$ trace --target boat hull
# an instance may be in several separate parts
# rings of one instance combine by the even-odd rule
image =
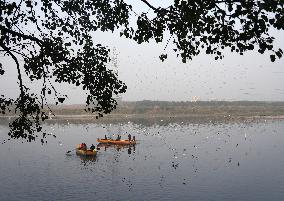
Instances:
[[[76,154],[82,156],[93,156],[93,157],[97,155],[97,151],[89,150],[84,150],[76,148]]]
[[[119,140],[105,139],[97,139],[97,142],[105,144],[109,144],[122,145],[132,145],[136,144],[136,141],[123,140]]]

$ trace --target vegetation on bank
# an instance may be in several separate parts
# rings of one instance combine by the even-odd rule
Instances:
[[[249,120],[284,118],[284,102],[272,102],[250,101],[235,101],[231,102],[225,101],[209,101],[187,102],[152,101],[139,101],[135,102],[119,102],[117,109],[110,114],[104,115],[105,117],[97,119],[95,114],[85,112],[85,105],[71,105],[51,106],[52,111],[55,116],[50,114],[47,123],[60,123],[65,124],[72,123],[76,124],[87,123],[124,123],[131,122],[144,125],[162,124],[163,125],[171,123],[183,123],[188,122],[192,123],[229,122],[236,121],[236,122]],[[14,115],[13,113],[6,115],[7,118],[0,118],[0,124],[7,124],[11,121],[10,117]],[[46,109],[47,112],[50,112]]]
[[[284,102],[274,102],[252,101],[211,101],[183,102],[157,101],[153,101],[143,100],[145,101],[129,102],[120,102],[117,107],[111,114],[105,115],[105,117],[114,117],[121,116],[132,117],[167,116],[180,117],[185,116],[227,116],[238,117],[245,116],[243,117],[260,116],[279,116],[284,115]],[[88,116],[95,116],[95,114],[87,113],[84,105],[62,105],[60,106],[51,106],[51,110],[55,116],[69,116],[73,115]]]

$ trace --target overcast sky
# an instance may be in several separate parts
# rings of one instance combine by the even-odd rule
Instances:
[[[118,68],[119,78],[127,84],[128,88],[126,93],[122,95],[122,99],[134,101],[139,100],[157,100],[180,101],[189,101],[193,99],[206,100],[245,100],[268,101],[284,101],[284,59],[276,60],[273,64],[267,54],[262,55],[257,53],[257,51],[245,53],[243,56],[227,51],[223,60],[214,61],[214,57],[202,54],[183,65],[180,58],[176,58],[171,45],[164,51],[165,43],[161,44],[156,44],[155,42],[138,45],[133,41],[119,37],[119,34],[114,33],[94,33],[94,41],[106,45],[111,49],[115,47],[118,54]],[[8,73],[0,78],[0,94],[5,94],[13,98],[18,91],[16,81],[16,68],[11,59],[5,57],[0,57],[0,59]],[[75,88],[74,86],[60,85],[61,91],[68,94],[69,98],[67,104],[84,103],[84,93],[81,88]],[[276,38],[276,46],[284,48],[284,41],[283,32],[273,32]],[[165,62],[161,62],[158,57],[165,52],[169,53],[169,57]],[[35,83],[32,87],[37,88],[40,83]]]

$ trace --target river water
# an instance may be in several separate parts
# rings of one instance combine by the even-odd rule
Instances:
[[[166,123],[161,119],[159,123],[145,125],[131,122],[121,124],[67,123],[44,124],[45,129],[51,133],[57,135],[57,138],[49,138],[47,144],[35,143],[22,143],[18,141],[9,141],[4,144],[0,144],[0,201],[6,201],[41,200],[45,201],[56,200],[124,200],[173,200],[218,201],[229,200],[252,201],[277,201],[284,200],[284,120],[260,120],[256,122],[220,123],[186,123],[182,122]],[[101,147],[96,158],[81,158],[75,154],[74,149],[77,144],[83,142],[97,145],[96,138],[121,134],[123,138],[127,138],[128,133],[135,135],[139,143],[134,147]],[[8,127],[3,125],[0,128],[0,137],[2,141],[7,137]],[[70,150],[70,154],[65,153]]]

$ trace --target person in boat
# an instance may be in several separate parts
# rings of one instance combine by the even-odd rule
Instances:
[[[135,136],[133,136],[133,141],[135,141]]]
[[[105,135],[104,139],[107,140],[107,136]]]
[[[87,147],[85,143],[81,143],[80,148],[82,150],[87,150]]]
[[[128,140],[131,141],[131,134],[128,134]]]
[[[119,134],[116,139],[116,141],[120,141],[121,140],[121,136]]]
[[[95,148],[96,147],[92,144],[90,147],[91,150],[93,151]]]

